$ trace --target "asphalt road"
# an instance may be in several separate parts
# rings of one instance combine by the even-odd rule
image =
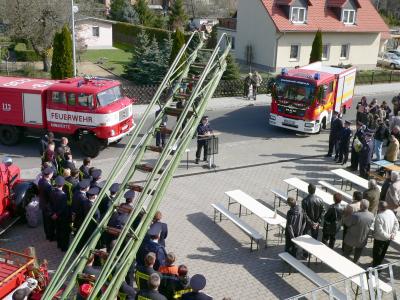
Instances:
[[[213,129],[221,133],[219,141],[221,145],[235,143],[239,141],[244,142],[254,140],[268,140],[278,138],[291,138],[296,139],[300,138],[304,140],[304,135],[285,129],[273,127],[269,125],[267,116],[269,110],[269,106],[250,105],[238,108],[210,110],[205,113],[209,116]],[[19,145],[8,147],[0,144],[0,157],[7,156],[11,156],[22,169],[38,168],[40,166],[39,151],[39,139],[26,137]],[[102,151],[100,155],[96,158],[97,163],[103,160],[108,160],[119,155],[124,147],[127,140],[126,136],[119,144],[113,145]],[[375,96],[379,102],[391,100],[395,93],[385,93],[367,97],[370,101]],[[344,119],[355,120],[354,104],[353,107],[344,117]],[[76,146],[72,144],[72,150],[75,155],[74,159],[80,160],[82,157]],[[311,145],[317,139],[315,135],[307,137]],[[354,102],[358,102],[359,97],[356,97]],[[194,140],[191,147],[195,147],[195,142]],[[145,129],[150,125],[147,123]],[[171,123],[173,118],[170,118]]]

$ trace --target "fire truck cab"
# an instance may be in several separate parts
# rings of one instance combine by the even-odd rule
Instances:
[[[80,77],[62,80],[52,80],[24,78],[0,77],[0,142],[6,145],[12,145],[18,143],[23,135],[39,135],[46,131],[51,131],[60,135],[71,135],[76,139],[83,154],[89,156],[94,157],[98,155],[99,151],[111,143],[117,142],[133,130],[134,126],[132,115],[132,100],[122,95],[120,82],[112,80]]]
[[[321,128],[325,129],[330,122],[332,117],[333,111],[344,113],[351,107],[354,90],[356,71],[353,67],[348,69],[336,67],[323,66],[321,62],[317,62],[306,66],[291,70],[283,69],[281,73],[277,78],[272,93],[272,100],[269,121],[270,125],[281,127],[297,131],[309,133],[316,133],[320,132]]]

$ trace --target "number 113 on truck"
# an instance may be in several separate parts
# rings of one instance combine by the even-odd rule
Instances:
[[[283,68],[281,74],[277,76],[276,82],[272,89],[272,99],[269,122],[271,125],[307,133],[319,133],[321,129],[325,129],[330,122],[334,111],[337,111],[342,114],[351,107],[353,98],[356,74],[356,67],[344,68],[323,66],[321,62],[317,62],[306,66],[290,70]]]

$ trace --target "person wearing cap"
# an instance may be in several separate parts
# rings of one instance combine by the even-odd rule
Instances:
[[[114,183],[110,186],[109,190],[110,194],[109,195],[105,195],[101,200],[99,206],[99,210],[101,217],[101,218],[105,215],[107,211],[114,201],[116,195],[120,188],[120,184],[116,183]]]
[[[45,234],[47,240],[52,241],[55,239],[54,232],[50,230],[51,217],[50,216],[51,211],[50,208],[50,196],[52,189],[51,180],[53,176],[54,171],[52,167],[47,167],[42,171],[43,177],[38,181],[39,199],[39,206],[42,211],[43,225]]]
[[[330,132],[329,139],[329,148],[326,157],[331,157],[333,153],[334,149],[335,151],[335,160],[337,160],[339,156],[339,141],[341,132],[343,127],[343,123],[340,117],[340,114],[336,111],[334,111],[332,116]]]
[[[99,182],[101,178],[102,174],[102,170],[101,169],[93,168],[91,171],[91,175],[92,179],[90,187],[96,187],[100,189],[102,188]]]
[[[51,215],[52,223],[51,223],[54,227],[57,243],[57,247],[65,252],[68,248],[69,243],[70,227],[69,228],[70,221],[70,217],[68,205],[68,199],[66,194],[63,189],[65,183],[65,179],[61,176],[57,176],[55,180],[55,184],[51,194]]]
[[[384,120],[379,118],[378,121],[378,126],[376,129],[374,136],[374,151],[376,158],[378,161],[383,159],[382,152],[382,148],[384,141],[389,139],[389,131],[388,127],[385,124]]]
[[[83,211],[83,203],[84,203],[88,200],[87,197],[87,192],[89,191],[90,185],[90,180],[86,179],[84,179],[78,183],[78,186],[79,190],[78,190],[74,193],[71,207],[72,215],[72,220],[74,229],[77,230],[79,229],[83,221],[84,216]]]
[[[351,138],[352,134],[352,130],[350,128],[351,122],[347,120],[346,119],[344,126],[341,131],[339,139],[339,155],[337,163],[342,163],[340,164],[345,165],[347,163],[348,159],[350,143]]]
[[[137,257],[137,261],[138,265],[144,265],[144,259],[149,252],[152,252],[156,254],[156,261],[154,265],[154,270],[158,271],[160,266],[166,265],[166,261],[167,253],[164,247],[158,243],[160,237],[160,233],[162,229],[160,225],[158,224],[149,229],[147,235],[148,233],[148,238],[144,240],[138,252]]]
[[[359,152],[356,148],[356,141],[361,143],[361,139],[363,138],[364,134],[365,127],[359,120],[356,124],[356,131],[353,137],[352,143],[351,154],[351,164],[348,168],[353,171],[357,171],[358,170],[359,162]]]
[[[206,294],[200,291],[205,288],[206,284],[206,278],[201,274],[195,274],[190,280],[190,286],[192,290],[193,291],[183,294],[181,299],[184,300],[212,300],[213,298]]]
[[[158,291],[161,281],[160,275],[158,273],[154,273],[149,276],[147,289],[140,290],[137,294],[135,298],[137,300],[147,299],[152,300],[167,300],[167,298]]]
[[[374,141],[373,136],[374,132],[367,129],[362,139],[360,140],[362,144],[361,150],[359,154],[359,171],[360,177],[365,178],[363,179],[368,179],[369,177],[370,166],[373,154],[373,149]]]
[[[90,157],[87,157],[83,159],[83,162],[82,167],[81,165],[79,169],[80,173],[80,180],[85,179],[91,179],[90,171],[91,159]]]
[[[89,239],[92,234],[96,229],[97,228],[97,224],[100,220],[100,213],[98,209],[97,209],[91,219],[87,227],[80,240],[76,249],[76,252],[79,253],[83,246]],[[83,203],[83,219],[85,219],[88,215],[88,214],[97,198],[98,195],[100,191],[101,190],[97,187],[91,187],[87,192],[87,198]]]
[[[195,163],[198,164],[200,159],[202,148],[203,150],[203,161],[207,161],[208,155],[207,153],[208,149],[208,141],[210,137],[213,133],[213,131],[210,126],[208,116],[203,116],[200,124],[198,125],[197,130],[197,143],[196,158]]]
[[[168,235],[168,226],[166,223],[162,222],[161,221],[162,217],[162,213],[159,211],[157,211],[154,216],[152,224],[150,227],[150,228],[154,226],[161,226],[161,230],[160,234],[159,243],[160,244],[165,247],[166,246],[165,241]]]

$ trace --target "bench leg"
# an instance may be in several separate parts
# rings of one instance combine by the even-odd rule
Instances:
[[[281,198],[279,196],[279,200],[278,207],[282,206],[281,205]]]
[[[222,222],[222,213],[220,211],[220,222]]]
[[[274,198],[274,203],[273,206],[275,210],[276,207],[276,195]]]
[[[230,208],[231,203],[232,204],[230,200],[232,199],[229,197],[228,198],[228,211]]]
[[[240,204],[239,204],[239,219],[241,216],[242,205]]]
[[[214,216],[213,217],[214,223],[216,223],[216,219],[217,211],[214,207]]]
[[[268,239],[269,225],[270,224],[266,223],[266,227],[264,224],[266,232],[265,247],[266,249],[268,245],[267,246],[268,242]]]
[[[250,252],[252,252],[253,242],[253,238],[251,236],[251,245]]]

